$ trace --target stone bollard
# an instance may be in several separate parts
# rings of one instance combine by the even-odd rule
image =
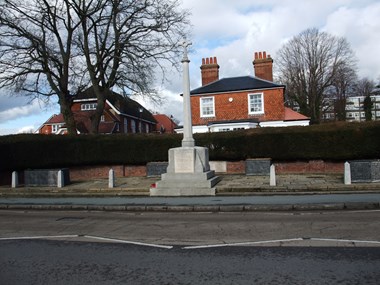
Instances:
[[[276,186],[276,179],[275,170],[275,166],[273,163],[270,167],[270,186]]]
[[[344,167],[344,184],[346,185],[350,185],[351,183],[351,171],[350,164],[349,162],[345,162]]]
[[[19,184],[18,173],[19,172],[13,171],[12,174],[12,188],[17,188]]]
[[[109,171],[109,175],[108,188],[114,188],[115,182],[115,174],[113,169],[110,169]]]
[[[64,180],[63,171],[61,170],[58,171],[57,180],[57,186],[58,188],[62,188],[64,185]]]

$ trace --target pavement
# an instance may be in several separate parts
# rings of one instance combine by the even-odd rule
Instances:
[[[62,188],[52,187],[26,187],[22,185],[14,189],[9,186],[0,186],[0,209],[36,209],[87,210],[134,211],[256,211],[279,210],[313,210],[372,209],[380,209],[380,183],[356,183],[348,185],[343,184],[343,175],[335,174],[288,174],[284,175],[276,175],[276,186],[269,186],[269,176],[219,175],[222,179],[216,186],[216,197],[149,197],[149,190],[152,184],[159,180],[159,177],[128,177],[116,178],[115,187],[108,189],[108,179],[96,179],[89,181],[74,181],[69,185]]]

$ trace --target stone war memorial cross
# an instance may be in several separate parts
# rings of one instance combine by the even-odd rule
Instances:
[[[183,57],[181,61],[183,66],[183,115],[184,113],[183,138],[181,147],[169,149],[168,156],[168,162],[167,173],[161,174],[161,180],[156,183],[156,187],[152,187],[150,190],[150,196],[215,196],[215,186],[221,179],[216,176],[214,171],[210,170],[208,148],[195,146],[192,130],[190,94],[189,65],[190,61],[188,58],[187,48],[192,44],[184,40],[182,44],[184,51]]]

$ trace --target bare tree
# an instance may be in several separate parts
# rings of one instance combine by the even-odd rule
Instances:
[[[184,39],[187,29],[187,12],[178,11],[179,2],[175,0],[133,0],[125,1],[115,0],[111,1],[107,0],[79,1],[73,4],[74,9],[81,19],[81,32],[77,39],[78,47],[84,56],[90,80],[97,98],[97,108],[91,120],[92,132],[97,132],[105,101],[104,89],[116,88],[126,94],[133,92],[143,94],[148,94],[154,101],[156,93],[152,88],[153,72],[158,69],[165,73],[165,63],[170,63],[171,67],[177,65],[180,48],[179,42]]]
[[[32,0],[25,1],[16,0],[0,1],[0,37],[8,40],[0,42],[1,56],[0,71],[17,68],[17,73],[6,73],[6,76],[0,77],[0,87],[5,86],[35,94],[47,96],[58,95],[62,112],[68,125],[73,118],[71,108],[71,97],[91,85],[97,97],[97,109],[91,119],[92,125],[90,132],[97,133],[106,98],[103,91],[115,88],[129,94],[133,92],[154,95],[152,87],[154,80],[154,72],[158,68],[164,73],[166,64],[175,65],[180,51],[179,41],[182,40],[188,29],[188,13],[179,9],[180,3],[176,0]],[[31,6],[34,11],[30,13]],[[18,57],[13,56],[20,53]]]
[[[15,0],[2,0],[0,4],[0,87],[24,94],[36,97],[57,95],[61,111],[64,117],[69,133],[76,133],[74,118],[71,109],[71,95],[76,92],[77,82],[80,78],[82,73],[80,67],[75,64],[75,55],[72,49],[72,43],[74,34],[80,23],[77,17],[73,15],[68,2],[60,1],[36,0],[31,1]]]
[[[331,88],[329,88],[330,92],[327,90],[327,97],[330,102],[333,102],[334,106],[333,107],[335,115],[335,120],[344,121],[346,120],[346,107],[347,97],[353,96],[355,93],[355,84],[357,80],[357,75],[355,71],[353,66],[342,64],[337,69],[336,75],[334,76]],[[323,106],[328,106],[324,101]]]
[[[371,97],[372,95],[376,95],[376,85],[374,81],[367,78],[362,78],[356,82],[355,88],[355,92],[357,96],[359,96],[364,97],[363,104],[363,109],[365,114],[365,118],[367,122],[372,120],[372,113],[373,103]]]
[[[354,71],[355,61],[354,56],[347,41],[343,38],[339,38],[313,28],[303,32],[293,38],[282,47],[278,53],[279,76],[281,81],[287,85],[287,93],[288,99],[293,100],[299,105],[301,113],[310,117],[312,123],[319,123],[321,116],[323,103],[328,95],[328,90],[333,85],[337,75],[345,70],[343,67],[351,67]]]

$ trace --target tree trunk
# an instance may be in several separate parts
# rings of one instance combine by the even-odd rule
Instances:
[[[103,114],[103,112],[105,104],[105,98],[99,98],[103,96],[101,95],[100,95],[96,97],[98,98],[97,103],[96,111],[94,113],[91,117],[91,127],[90,132],[91,134],[95,134],[99,133],[99,126],[101,118],[101,117]]]
[[[71,101],[64,96],[60,96],[59,100],[60,110],[63,115],[68,133],[70,135],[77,135],[76,125],[73,113],[71,109]]]

